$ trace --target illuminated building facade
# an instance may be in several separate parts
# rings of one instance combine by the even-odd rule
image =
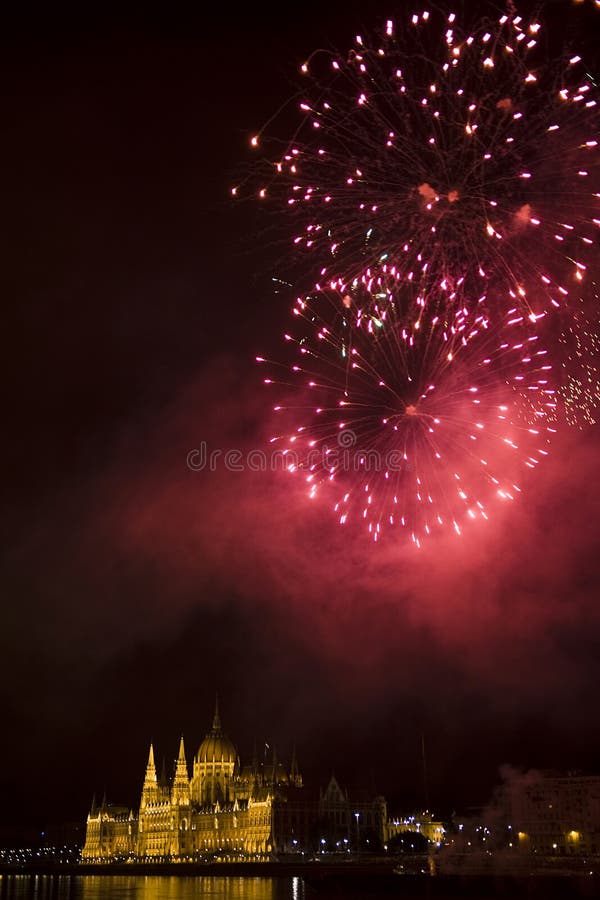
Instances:
[[[429,812],[424,812],[417,814],[413,814],[408,816],[396,817],[391,818],[387,821],[385,829],[385,841],[387,843],[395,837],[402,834],[418,833],[427,839],[429,843],[438,846],[444,843],[446,830],[442,822],[437,820]]]
[[[519,848],[525,852],[547,855],[586,856],[600,854],[600,776],[569,775],[565,776],[547,775],[540,773],[529,773],[521,779],[515,779],[503,786],[500,797],[504,817]]]
[[[282,853],[300,853],[323,846],[345,850],[357,846],[361,835],[373,834],[377,840],[383,840],[386,817],[385,800],[379,797],[351,801],[333,777],[326,791],[313,797],[304,786],[294,754],[289,768],[277,761],[274,753],[272,763],[259,765],[255,757],[251,765],[242,767],[235,747],[222,730],[218,707],[211,728],[194,756],[190,779],[182,737],[172,779],[157,778],[153,748],[151,744],[137,816],[132,810],[103,803],[98,807],[93,805],[87,819],[86,840],[82,855],[83,862],[139,861],[266,860]]]

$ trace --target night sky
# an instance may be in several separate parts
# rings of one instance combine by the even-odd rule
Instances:
[[[3,317],[2,469],[5,495],[0,562],[0,825],[44,824],[85,818],[94,791],[116,802],[137,803],[150,739],[169,767],[183,731],[189,761],[209,726],[218,690],[224,727],[245,760],[266,741],[285,759],[295,742],[304,779],[319,785],[334,771],[341,781],[382,791],[398,811],[424,804],[420,735],[426,736],[429,804],[445,813],[487,801],[502,764],[600,772],[600,611],[598,431],[566,430],[520,500],[468,539],[443,538],[418,554],[392,542],[379,546],[336,525],[326,505],[309,504],[296,481],[280,474],[189,471],[186,456],[204,440],[214,449],[262,447],[269,432],[269,406],[253,356],[278,346],[288,313],[270,285],[284,249],[274,226],[249,205],[231,203],[227,189],[249,157],[248,138],[294,90],[298,63],[323,42],[344,47],[364,17],[355,3],[337,4],[271,8],[191,12],[184,7],[30,7],[1,17],[0,274]],[[551,16],[593,45],[600,35],[600,12],[556,2]],[[394,4],[369,4],[378,22]]]

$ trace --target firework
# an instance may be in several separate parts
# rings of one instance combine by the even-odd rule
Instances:
[[[350,279],[366,267],[403,255],[403,267],[422,276],[425,269],[433,287],[445,280],[462,281],[466,304],[486,290],[509,296],[526,312],[563,305],[576,296],[597,254],[600,222],[599,109],[595,86],[580,57],[573,52],[558,65],[548,63],[540,47],[541,23],[525,20],[515,12],[479,22],[467,30],[453,13],[423,10],[397,22],[388,20],[380,35],[370,38],[358,35],[349,54],[316,53],[302,67],[301,120],[293,139],[256,167],[255,176],[233,192],[251,191],[285,213],[297,251],[312,254],[318,267],[329,265]],[[257,149],[271,146],[266,130],[251,139]]]
[[[378,36],[357,35],[349,54],[316,51],[302,66],[303,86],[298,100],[300,119],[292,140],[276,141],[263,129],[250,141],[260,157],[251,175],[232,191],[237,196],[256,195],[279,215],[278,224],[294,246],[286,276],[300,295],[293,306],[295,326],[286,336],[290,364],[271,364],[266,383],[275,393],[279,426],[272,440],[290,472],[305,480],[309,497],[325,497],[342,525],[361,521],[375,540],[388,531],[405,534],[417,546],[438,530],[462,531],[487,519],[496,505],[516,499],[524,476],[545,458],[558,421],[592,424],[599,399],[597,266],[600,237],[600,109],[595,81],[575,51],[549,64],[540,20],[521,17],[511,3],[506,14],[468,26],[452,12],[427,9],[385,24]],[[546,340],[560,363],[554,373]]]
[[[600,304],[597,284],[591,284],[590,289],[590,296],[586,298],[582,297],[567,319],[558,340],[560,363],[559,371],[561,383],[557,390],[558,410],[558,417],[562,416],[570,426],[582,429],[597,422],[600,403]]]
[[[305,480],[310,498],[322,494],[330,501],[341,524],[362,521],[375,541],[386,529],[401,529],[418,547],[426,536],[444,527],[460,534],[466,521],[487,519],[494,502],[513,500],[520,492],[520,477],[546,457],[553,428],[547,420],[555,405],[549,357],[534,326],[516,305],[490,318],[486,295],[468,305],[458,287],[447,283],[445,291],[422,293],[421,286],[407,280],[401,268],[385,263],[347,282],[340,277],[319,286],[294,304],[295,330],[285,335],[293,356],[289,366],[277,366],[265,382],[283,397],[274,407],[284,426],[271,442],[281,450],[287,469]]]

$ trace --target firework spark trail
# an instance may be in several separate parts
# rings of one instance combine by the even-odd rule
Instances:
[[[566,318],[566,322],[558,338],[558,351],[556,355],[560,363],[558,368],[560,381],[557,392],[557,417],[563,417],[570,426],[582,429],[595,424],[598,419],[598,409],[600,405],[600,302],[597,284],[593,283],[589,285],[589,296],[580,298],[578,305]]]
[[[297,328],[284,336],[295,353],[289,366],[277,365],[265,382],[285,396],[290,393],[300,399],[278,402],[275,409],[287,425],[272,441],[288,459],[287,470],[303,473],[311,499],[321,492],[331,501],[341,523],[362,519],[376,541],[385,528],[402,528],[418,547],[425,536],[444,526],[460,534],[466,520],[485,519],[494,500],[511,500],[520,492],[519,477],[544,459],[554,428],[546,420],[556,407],[549,357],[534,326],[517,307],[506,308],[499,321],[489,318],[485,296],[471,312],[455,290],[451,301],[441,292],[424,297],[391,265],[384,264],[345,285],[339,280],[297,300],[294,310]]]
[[[447,277],[464,279],[467,298],[486,281],[527,309],[564,304],[577,290],[597,252],[600,221],[599,109],[595,86],[577,53],[570,55],[559,69],[545,62],[539,47],[541,24],[514,14],[479,22],[471,32],[462,31],[455,15],[424,11],[399,24],[389,20],[382,35],[370,41],[359,35],[349,55],[317,53],[302,68],[308,83],[299,107],[304,120],[283,153],[265,163],[261,183],[252,189],[263,199],[270,198],[296,224],[295,247],[313,253],[321,264],[331,261],[350,278],[363,268],[403,251],[409,268],[427,268],[433,283]],[[254,136],[254,146],[268,145],[267,135]]]

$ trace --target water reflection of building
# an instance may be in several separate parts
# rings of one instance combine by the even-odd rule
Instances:
[[[224,900],[275,900],[283,895],[278,880],[268,877],[204,876],[200,878],[183,878],[175,876],[164,876],[141,879],[135,875],[119,876],[92,876],[82,879],[76,896],[82,900],[95,900],[99,897],[134,897],[138,900],[196,900],[220,898]],[[291,886],[291,900],[302,900],[304,893],[301,879],[293,878]],[[290,897],[289,886],[286,882],[285,896]]]
[[[385,800],[381,797],[349,797],[333,777],[326,791],[315,795],[304,786],[294,752],[290,765],[286,766],[275,758],[259,765],[256,755],[250,765],[242,766],[235,747],[223,731],[217,708],[212,726],[195,755],[190,779],[182,737],[172,778],[157,777],[153,748],[151,744],[138,812],[110,804],[93,805],[87,820],[86,840],[82,855],[83,861],[107,862],[117,859],[144,860],[265,860],[282,853],[304,852],[325,847],[329,850],[349,850],[364,840],[383,841],[386,818]]]

